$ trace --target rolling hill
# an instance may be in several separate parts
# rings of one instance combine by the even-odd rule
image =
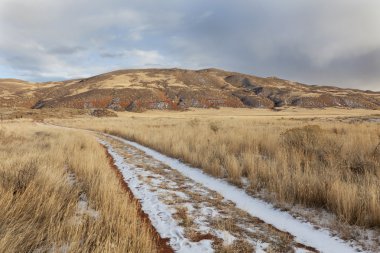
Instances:
[[[222,107],[236,107],[269,108],[292,106],[308,108],[317,108],[332,107],[380,109],[380,92],[366,91],[325,86],[308,85],[272,77],[263,78],[255,76],[215,69],[192,70],[176,69],[143,69],[141,70],[120,70],[87,78],[55,82],[33,83],[15,79],[0,79],[0,107],[22,107],[38,109],[43,108],[106,108],[116,110],[141,111],[148,109],[163,109],[180,110],[192,107],[199,108]]]

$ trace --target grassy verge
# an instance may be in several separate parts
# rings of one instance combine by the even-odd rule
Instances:
[[[0,252],[157,252],[156,241],[150,227],[140,218],[137,204],[123,190],[115,173],[111,170],[109,161],[103,149],[92,136],[87,136],[80,132],[33,125],[32,123],[5,123],[0,126]]]

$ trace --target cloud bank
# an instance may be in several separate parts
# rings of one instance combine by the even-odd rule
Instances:
[[[178,0],[131,0],[69,0],[61,1],[39,0],[0,0],[0,77],[12,77],[40,81],[83,77],[123,68],[178,67],[195,69],[207,67],[215,67],[263,76],[275,76],[315,84],[325,84],[364,89],[380,90],[380,2],[376,0],[337,0],[333,1],[275,0],[230,1],[224,0],[214,1],[196,0],[192,1]]]

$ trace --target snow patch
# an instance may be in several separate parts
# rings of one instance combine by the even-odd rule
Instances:
[[[256,251],[254,252],[259,253],[265,253],[267,248],[268,248],[269,244],[267,243],[261,242],[257,242],[255,246]]]
[[[236,237],[232,235],[227,231],[219,231],[221,230],[217,231],[216,232],[217,237],[222,239],[223,240],[223,244],[224,246],[228,246],[232,244],[235,241]]]
[[[82,193],[79,198],[79,200],[77,206],[77,215],[79,215],[81,216],[86,214],[87,215],[95,219],[99,218],[100,214],[99,212],[94,209],[90,207],[88,202],[87,195],[84,193]]]
[[[184,235],[184,229],[176,222],[172,216],[174,211],[169,210],[169,208],[159,200],[156,192],[150,190],[150,186],[139,179],[137,171],[144,173],[140,168],[133,168],[123,160],[125,159],[113,149],[110,144],[102,140],[98,141],[105,146],[110,154],[113,158],[117,167],[121,172],[125,181],[131,190],[135,198],[139,199],[143,210],[149,217],[153,226],[154,226],[162,238],[169,238],[170,244],[174,251],[181,253],[203,252],[208,253],[214,252],[211,240],[202,240],[199,242],[190,242]]]

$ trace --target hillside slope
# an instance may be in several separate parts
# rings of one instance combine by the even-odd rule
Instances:
[[[191,107],[205,108],[214,107],[239,107],[270,108],[288,106],[294,106],[310,108],[334,107],[380,109],[380,92],[364,91],[324,86],[312,86],[273,77],[264,78],[216,69],[206,69],[197,71],[178,69],[146,69],[142,70],[120,70],[84,79],[57,82],[33,83],[12,79],[0,79],[0,107],[16,106],[40,109],[44,107],[53,108],[59,107],[76,108],[107,108],[117,110],[139,111],[147,109],[185,109]]]

